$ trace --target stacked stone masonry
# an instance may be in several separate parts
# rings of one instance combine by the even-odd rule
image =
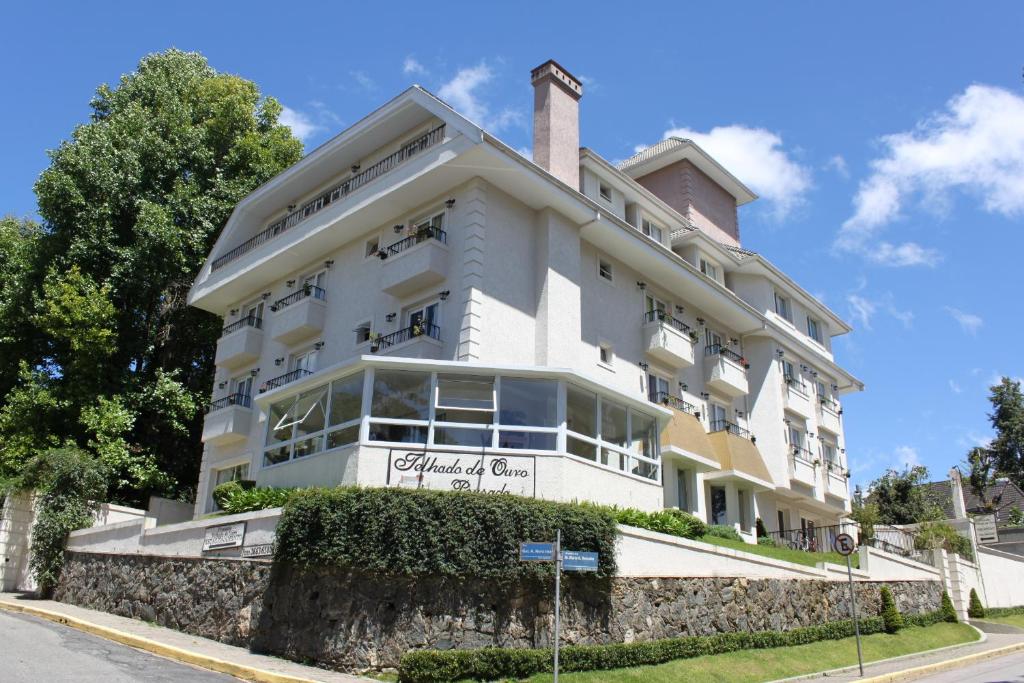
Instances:
[[[307,570],[273,566],[267,562],[69,553],[56,598],[72,604],[149,621],[185,632],[339,670],[358,671],[395,667],[404,652],[413,648],[540,647],[550,645],[552,622],[551,585],[505,586],[479,581],[455,581],[436,578],[386,579],[330,568]],[[582,644],[643,641],[661,638],[733,631],[783,630],[849,618],[848,584],[828,581],[728,578],[615,578],[604,584],[587,578],[567,577],[562,609],[564,643]],[[917,613],[938,609],[942,588],[938,582],[888,582],[903,613]],[[857,583],[858,602],[862,615],[878,615],[880,583]]]

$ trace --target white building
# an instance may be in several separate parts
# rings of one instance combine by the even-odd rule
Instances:
[[[212,510],[211,489],[230,478],[252,478],[261,486],[358,484],[500,490],[557,500],[587,500],[651,510],[677,506],[716,523],[736,524],[749,535],[759,517],[769,531],[835,524],[850,507],[840,396],[864,386],[834,362],[830,340],[851,328],[763,257],[740,247],[737,207],[757,197],[694,142],[666,139],[616,167],[579,143],[580,82],[551,60],[535,70],[533,163],[420,87],[410,88],[239,202],[190,292],[190,304],[224,317],[195,514]]]

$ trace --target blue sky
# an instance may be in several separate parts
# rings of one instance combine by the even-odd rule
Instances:
[[[867,383],[867,392],[846,399],[847,443],[855,482],[866,483],[890,466],[921,462],[938,478],[973,445],[989,437],[987,388],[999,375],[1024,376],[1019,350],[1022,327],[1020,255],[1024,249],[1024,54],[1021,49],[1024,6],[1018,3],[727,3],[650,4],[478,3],[240,4],[183,2],[156,10],[137,3],[18,4],[5,9],[7,32],[0,46],[0,150],[0,213],[34,214],[33,182],[48,161],[45,154],[86,118],[94,87],[132,69],[142,55],[173,46],[204,53],[215,68],[251,79],[286,106],[288,119],[309,150],[414,82],[424,85],[519,149],[529,148],[530,69],[550,57],[584,79],[581,142],[615,161],[673,131],[695,138],[763,197],[740,212],[744,246],[763,253],[857,328],[836,343],[837,359]]]

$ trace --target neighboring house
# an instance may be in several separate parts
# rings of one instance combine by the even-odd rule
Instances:
[[[741,248],[737,208],[757,197],[693,141],[670,138],[615,166],[579,143],[580,82],[552,60],[534,70],[533,162],[419,87],[411,87],[240,201],[194,283],[188,302],[224,318],[211,403],[203,434],[205,446],[195,514],[212,510],[211,490],[220,482],[246,477],[262,486],[358,484],[496,490],[558,500],[587,500],[651,510],[674,506],[712,522],[738,525],[750,540],[758,517],[770,531],[836,524],[849,510],[848,470],[840,396],[864,386],[833,360],[832,338],[852,328],[761,255]]]
[[[1024,491],[1004,477],[984,489],[983,496],[974,490],[968,481],[963,481],[958,468],[952,468],[950,480],[926,483],[922,487],[925,498],[940,509],[946,519],[956,519],[968,515],[995,515],[997,527],[1007,526],[1011,510],[1016,508],[1024,511]]]

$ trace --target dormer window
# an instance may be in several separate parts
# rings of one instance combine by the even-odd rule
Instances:
[[[719,268],[717,264],[701,256],[699,259],[699,268],[701,273],[710,278],[716,281],[721,281],[719,275]]]
[[[643,234],[651,238],[657,242],[662,243],[663,241],[663,230],[660,226],[645,218],[642,221],[642,230]]]

